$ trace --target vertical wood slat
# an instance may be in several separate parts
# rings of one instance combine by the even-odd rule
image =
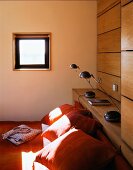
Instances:
[[[133,2],[132,2],[127,5],[123,7],[122,8],[122,30],[121,30],[122,32],[121,43],[122,41],[121,46],[122,50],[133,50]]]
[[[121,48],[122,52],[121,59],[121,94],[125,96],[121,96],[121,135],[124,142],[121,146],[121,150],[126,159],[127,159],[132,166],[133,166],[133,127],[132,122],[133,118],[133,114],[132,110],[133,106],[133,101],[130,99],[133,99],[133,82],[132,78],[133,72],[132,65],[133,67],[133,51],[129,51],[129,52],[122,50],[133,50],[133,31],[132,33],[133,27],[133,2],[129,4],[126,3],[131,2],[131,0],[121,0],[121,2],[122,6],[126,4],[128,4],[126,6],[122,7],[122,26],[121,31],[122,29],[121,36]]]
[[[102,15],[98,17],[98,34],[99,34],[115,29],[120,27],[120,13],[121,9],[120,9],[121,7],[119,3],[118,5],[117,5],[113,8],[108,11]]]
[[[121,79],[122,91],[121,93],[126,96],[132,99],[133,99],[133,52],[122,52],[121,59]]]
[[[110,75],[104,73],[98,72],[98,79],[102,80],[101,81],[101,85],[108,94],[114,98],[119,101],[121,100],[120,97],[120,88],[121,90],[120,85],[120,77],[118,77]],[[119,85],[118,86],[118,91],[113,91],[112,88],[113,84]]]
[[[98,63],[97,68],[98,66],[98,71],[104,72],[107,73],[118,76],[120,76],[120,66],[121,54],[119,53],[99,53],[98,56]]]
[[[121,40],[121,30],[120,28],[100,35],[98,35],[98,52],[120,52],[121,50],[121,44],[120,46],[121,42],[120,44]]]
[[[122,153],[127,160],[128,160],[129,164],[133,167],[133,152],[130,147],[128,147],[123,141],[121,144],[121,149]]]
[[[121,110],[121,134],[122,138],[128,145],[130,147],[133,149],[133,130],[132,126],[133,114],[132,107],[133,109],[133,101],[130,100],[122,96],[121,100],[122,104],[121,107],[122,105]]]

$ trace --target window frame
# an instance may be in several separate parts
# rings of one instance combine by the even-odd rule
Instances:
[[[52,34],[48,33],[13,33],[13,62],[14,60],[13,65],[13,70],[50,70],[50,35]],[[45,60],[45,64],[20,64],[20,60],[19,45],[19,40],[27,40],[25,39],[30,40],[45,40],[45,54],[44,58]]]

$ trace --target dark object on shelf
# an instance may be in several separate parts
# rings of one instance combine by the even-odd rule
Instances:
[[[94,98],[95,96],[95,92],[91,91],[87,91],[89,92],[85,92],[84,96],[87,98]]]
[[[109,94],[105,91],[107,90],[103,90],[105,89],[101,86],[100,81],[95,78],[95,76],[87,71],[84,71],[80,73],[79,76],[81,78],[83,78],[88,82],[92,89],[94,89],[92,83],[91,85],[91,81],[90,81],[92,77],[93,79],[96,83],[97,83],[100,88],[112,102],[119,111],[120,109]],[[80,67],[75,64],[71,64],[70,67],[71,69],[75,69],[75,70],[79,69],[80,71]],[[87,97],[87,93],[83,95],[88,98],[94,98],[89,96],[89,94]]]
[[[121,116],[119,112],[117,111],[107,111],[109,112],[105,113],[104,117],[106,121],[113,122],[120,122],[121,118]]]
[[[89,104],[90,104],[94,106],[102,106],[111,105],[110,101],[106,99],[90,99],[88,100]]]

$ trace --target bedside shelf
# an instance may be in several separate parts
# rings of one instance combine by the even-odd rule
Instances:
[[[93,117],[97,119],[103,126],[103,128],[105,132],[112,142],[117,148],[120,148],[122,140],[121,139],[121,123],[111,122],[106,121],[104,118],[104,114],[108,111],[115,110],[117,111],[117,109],[116,107],[109,98],[109,97],[104,94],[104,93],[99,90],[90,90],[93,91],[96,93],[96,97],[94,98],[101,99],[106,99],[110,101],[111,103],[111,105],[107,106],[92,106],[92,105],[88,103],[88,99],[83,96],[84,93],[90,89],[73,89],[73,100],[76,101],[80,102],[83,106],[85,108],[91,111],[93,115]],[[120,102],[119,102],[114,99],[113,100],[118,107],[120,107]]]
[[[117,111],[117,109],[116,107],[109,98],[109,97],[99,90],[85,89],[73,89],[73,100],[76,101],[80,102],[84,108],[92,112],[94,118],[95,118],[103,125],[103,129],[106,134],[110,140],[111,140],[115,147],[119,149],[121,148],[121,151],[123,155],[127,160],[132,167],[133,165],[133,159],[132,161],[133,155],[133,151],[131,147],[129,146],[122,140],[121,135],[121,123],[111,122],[106,121],[104,118],[104,114],[108,111],[115,110]],[[97,99],[106,99],[110,101],[111,103],[111,105],[107,106],[92,106],[92,105],[88,103],[88,99],[84,97],[84,93],[89,90],[94,91]],[[120,109],[120,102],[116,101],[118,100],[113,99],[113,101]]]

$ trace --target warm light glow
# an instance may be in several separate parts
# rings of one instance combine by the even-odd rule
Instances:
[[[61,109],[59,108],[57,108],[55,109],[49,113],[50,120],[52,123],[52,119],[53,121],[54,119],[63,115]]]
[[[35,158],[37,153],[33,153],[32,151],[28,152],[22,152],[22,170],[50,170],[48,168],[41,164],[37,162],[34,162]],[[33,165],[34,163],[34,167],[33,169]]]
[[[48,168],[41,164],[37,162],[34,162],[34,165],[35,169],[33,170],[50,170]]]
[[[30,152],[24,152],[20,153],[22,154],[22,170],[33,170],[33,163],[35,159],[36,153],[33,153],[32,151]]]

